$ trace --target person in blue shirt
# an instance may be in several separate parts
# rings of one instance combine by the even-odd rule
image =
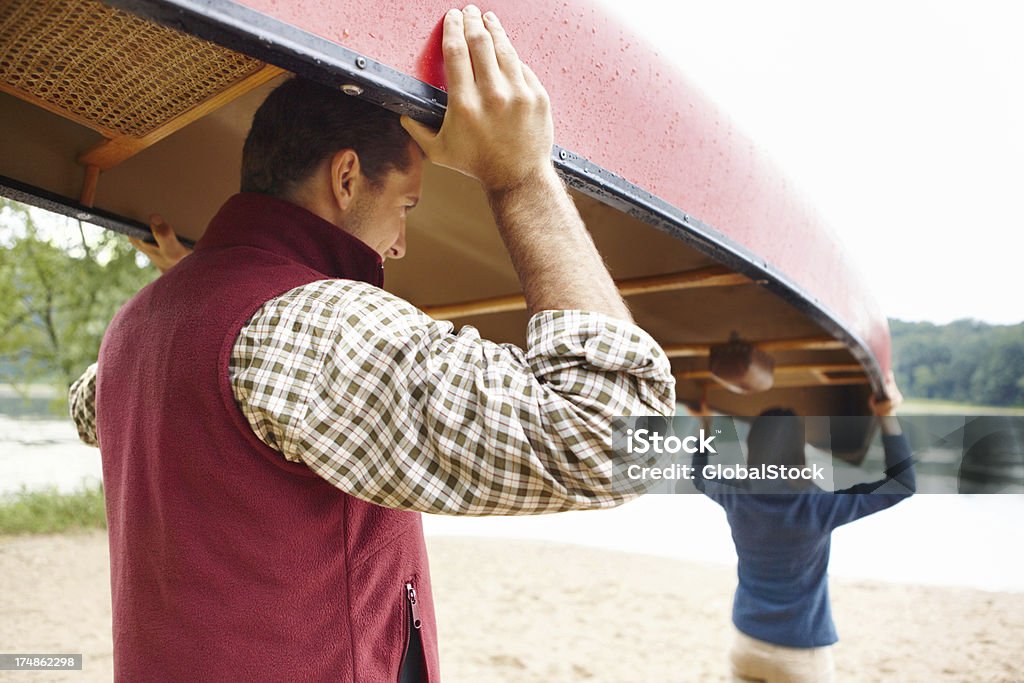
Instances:
[[[773,683],[833,681],[834,667],[831,647],[838,639],[831,612],[827,576],[832,530],[842,525],[894,505],[914,494],[915,480],[910,448],[892,412],[902,397],[891,381],[884,401],[871,399],[871,408],[878,417],[883,435],[886,473],[885,479],[830,493],[801,478],[758,483],[755,493],[722,480],[701,478],[707,455],[694,455],[696,486],[725,509],[738,557],[738,582],[731,614],[738,633],[730,657],[734,681]],[[789,410],[777,409],[765,412],[753,422],[748,438],[747,468],[773,464],[802,468],[805,464],[804,421]]]

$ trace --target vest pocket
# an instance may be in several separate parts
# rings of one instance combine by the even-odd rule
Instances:
[[[406,637],[399,675],[398,683],[426,683],[427,679],[424,653],[421,635],[422,623],[420,617],[417,597],[413,578],[405,583],[403,588],[406,619]]]

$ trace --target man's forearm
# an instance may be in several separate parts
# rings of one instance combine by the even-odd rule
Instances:
[[[461,12],[452,9],[445,15],[442,40],[445,74],[448,84],[448,106],[439,132],[404,116],[401,123],[431,161],[478,179],[487,193],[499,228],[519,277],[531,312],[574,309],[608,315],[632,323],[632,319],[550,160],[554,132],[549,96],[534,72],[519,59],[503,27],[493,13],[482,14],[476,5],[469,5]]]
[[[878,417],[879,424],[882,432],[884,435],[893,436],[898,436],[903,433],[900,424],[897,418],[893,415],[884,415]]]
[[[544,310],[575,309],[601,313],[632,322],[632,318],[564,185],[552,166],[548,165],[539,173],[514,187],[487,193],[498,226],[522,285],[529,310],[534,313]]]

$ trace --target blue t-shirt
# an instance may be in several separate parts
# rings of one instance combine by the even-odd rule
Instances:
[[[698,487],[725,509],[738,557],[738,583],[733,606],[733,622],[740,631],[754,638],[783,646],[806,648],[830,645],[838,640],[831,613],[827,577],[832,529],[889,507],[912,495],[915,483],[909,445],[904,435],[883,437],[887,479],[832,493],[815,488],[801,493],[736,493],[736,488],[713,480],[697,480]],[[890,491],[894,480],[902,493],[871,493],[885,484]],[[694,465],[703,465],[695,456]]]

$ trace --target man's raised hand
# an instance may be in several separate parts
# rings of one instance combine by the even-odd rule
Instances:
[[[490,12],[482,15],[477,6],[468,5],[463,11],[452,9],[445,15],[442,48],[448,85],[448,108],[441,128],[438,132],[407,117],[402,117],[402,124],[432,162],[478,179],[487,191],[500,191],[515,187],[538,173],[551,168],[550,154],[553,141],[553,127],[548,96],[534,73],[519,58],[497,16]]]
[[[884,384],[883,396],[870,396],[869,401],[869,406],[871,410],[876,416],[883,417],[893,415],[902,402],[903,398],[902,394],[898,388],[895,381],[894,373],[890,370],[887,374]]]
[[[166,223],[160,215],[154,213],[150,218],[150,228],[155,240],[155,244],[133,237],[129,238],[130,243],[139,251],[147,256],[155,267],[162,273],[166,272],[182,259],[190,254],[191,250],[180,242],[170,225]]]

